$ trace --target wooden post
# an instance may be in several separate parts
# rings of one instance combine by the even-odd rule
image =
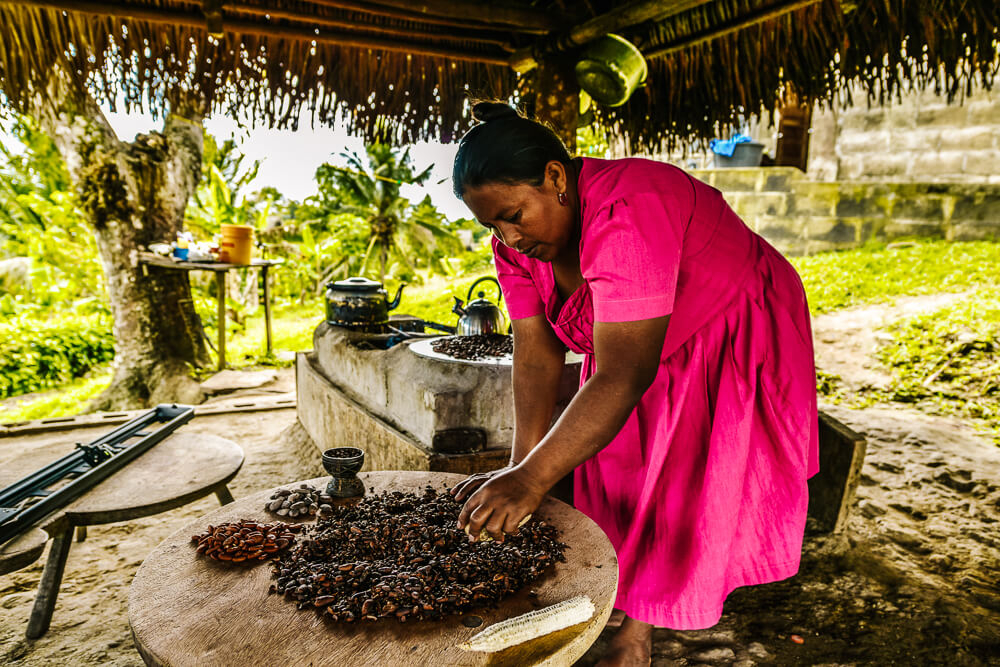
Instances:
[[[221,505],[226,505],[235,501],[226,484],[223,484],[214,491]]]
[[[272,352],[272,336],[271,313],[268,272],[269,266],[265,264],[262,267],[263,293],[265,316],[266,338],[266,353],[269,357]]]
[[[45,634],[49,627],[73,538],[74,528],[71,524],[57,530],[56,535],[52,542],[46,564],[43,570],[42,576],[31,613],[26,633],[27,638],[35,639]]]
[[[558,59],[554,58],[541,63],[536,74],[535,113],[536,120],[549,125],[564,142],[571,155],[576,152],[576,133],[579,116],[579,87],[574,73],[575,58],[564,57]]]
[[[807,161],[809,148],[812,102],[803,103],[794,92],[788,91],[780,101],[780,119],[778,127],[778,137],[775,150],[775,166],[793,166],[804,172],[807,170]]]
[[[225,356],[226,311],[225,303],[226,301],[226,278],[227,270],[216,271],[216,280],[218,307],[217,312],[218,340],[218,370],[224,370],[226,365]]]

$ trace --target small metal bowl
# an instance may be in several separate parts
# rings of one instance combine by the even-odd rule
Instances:
[[[339,447],[324,451],[322,455],[322,462],[325,470],[332,476],[326,490],[328,495],[333,497],[344,498],[359,496],[364,494],[364,485],[356,474],[364,465],[364,451],[354,447]]]

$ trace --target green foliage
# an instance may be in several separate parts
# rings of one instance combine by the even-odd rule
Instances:
[[[19,194],[30,192],[37,192],[45,198],[53,192],[68,191],[72,188],[68,171],[55,145],[30,117],[20,116],[0,125],[0,132],[12,136],[23,145],[23,150],[19,152],[12,151],[6,146],[0,143],[0,153],[6,158],[5,174],[14,178],[9,186]]]
[[[804,284],[812,313],[817,314],[856,305],[890,300],[895,296],[930,294],[939,292],[958,291],[979,285],[995,284],[1000,263],[1000,244],[989,242],[950,242],[938,240],[888,245],[874,243],[862,248],[791,259]]]
[[[0,410],[0,422],[11,423],[81,414],[86,410],[86,405],[109,385],[112,376],[111,372],[96,370],[84,377],[59,386],[57,390],[47,392],[17,401],[14,407]]]
[[[452,313],[455,296],[465,302],[468,296],[468,290],[477,279],[483,276],[496,276],[495,271],[491,268],[464,275],[459,279],[446,280],[439,277],[422,286],[404,289],[398,312],[416,316],[426,320],[452,326],[457,323],[458,315]],[[499,291],[494,283],[484,281],[477,289],[483,291],[487,299],[496,302],[499,297]],[[505,302],[501,299],[499,304],[504,316],[508,317]]]
[[[289,366],[295,361],[290,352],[308,351],[313,349],[313,333],[325,316],[325,310],[322,302],[314,300],[304,305],[293,305],[283,306],[275,309],[272,322],[273,346],[275,353],[270,356],[266,355],[265,324],[262,315],[248,320],[245,330],[227,339],[227,356],[235,365],[250,365],[265,364],[271,366]]]
[[[250,195],[241,194],[257,177],[261,162],[257,160],[247,169],[242,168],[245,155],[239,152],[239,146],[233,138],[227,139],[221,144],[207,131],[204,135],[204,149],[202,163],[202,178],[185,213],[185,227],[206,241],[219,232],[221,224],[249,225],[259,231],[264,228],[272,204],[280,195],[272,187]]]
[[[105,317],[93,316],[84,318],[70,317],[44,321],[21,314],[0,324],[0,398],[53,387],[79,377],[94,367],[112,360],[114,356],[114,343],[110,324]]]
[[[408,282],[421,280],[420,269],[447,274],[448,267],[443,258],[460,249],[457,240],[442,216],[427,198],[414,206],[399,193],[402,183],[423,184],[429,177],[433,164],[418,173],[413,167],[408,147],[400,154],[397,149],[385,144],[366,145],[366,160],[355,153],[343,153],[347,166],[322,165],[315,174],[319,189],[318,196],[310,199],[299,213],[299,218],[316,227],[336,215],[352,215],[368,225],[362,254],[345,255],[326,272],[331,274],[374,275],[383,283],[389,277]],[[356,245],[358,236],[346,239],[350,245]],[[372,259],[377,259],[377,269],[368,267]]]
[[[460,276],[481,272],[486,269],[492,270],[493,260],[493,254],[490,240],[491,236],[487,235],[484,238],[480,239],[474,249],[470,251],[464,252],[456,258],[458,267],[455,273]]]
[[[37,313],[44,316],[69,311],[79,314],[107,312],[108,304],[95,239],[70,187],[69,175],[51,140],[27,119],[19,119],[10,128],[3,128],[24,146],[24,151],[16,152],[0,143],[0,151],[5,158],[0,164],[0,259],[25,256],[31,263],[30,282],[0,285],[0,315],[8,317],[25,313]]]
[[[24,257],[31,266],[27,281],[0,281],[0,398],[65,384],[113,358],[114,348],[102,271],[93,234],[71,188],[69,175],[54,143],[28,118],[16,118],[0,131],[15,138],[23,147],[18,151],[0,143],[3,160],[0,164],[0,259]]]

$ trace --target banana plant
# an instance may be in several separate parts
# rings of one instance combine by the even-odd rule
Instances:
[[[18,257],[27,259],[30,280],[16,284],[5,284],[0,290],[0,315],[7,316],[25,312],[40,312],[53,309],[70,309],[79,314],[108,311],[107,297],[93,233],[77,203],[66,168],[52,142],[28,117],[16,117],[10,126],[0,126],[2,133],[16,138],[22,147],[15,151],[0,142],[0,259]]]

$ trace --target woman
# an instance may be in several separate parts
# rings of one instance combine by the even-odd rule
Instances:
[[[499,471],[470,477],[454,489],[457,500],[466,500],[458,524],[476,536],[483,527],[497,539],[516,528],[560,478],[574,470],[574,504],[604,529],[620,558],[617,606],[626,616],[605,657],[607,664],[649,664],[653,626],[695,630],[717,624],[727,593],[738,587],[780,580],[797,573],[807,508],[807,479],[818,470],[816,393],[809,313],[800,279],[785,259],[737,217],[717,191],[672,166],[645,160],[572,159],[554,133],[503,104],[479,102],[472,111],[480,123],[462,138],[454,164],[454,191],[492,233],[496,267],[513,325],[515,428],[510,465]],[[557,422],[550,427],[565,347],[585,355],[579,390]]]

